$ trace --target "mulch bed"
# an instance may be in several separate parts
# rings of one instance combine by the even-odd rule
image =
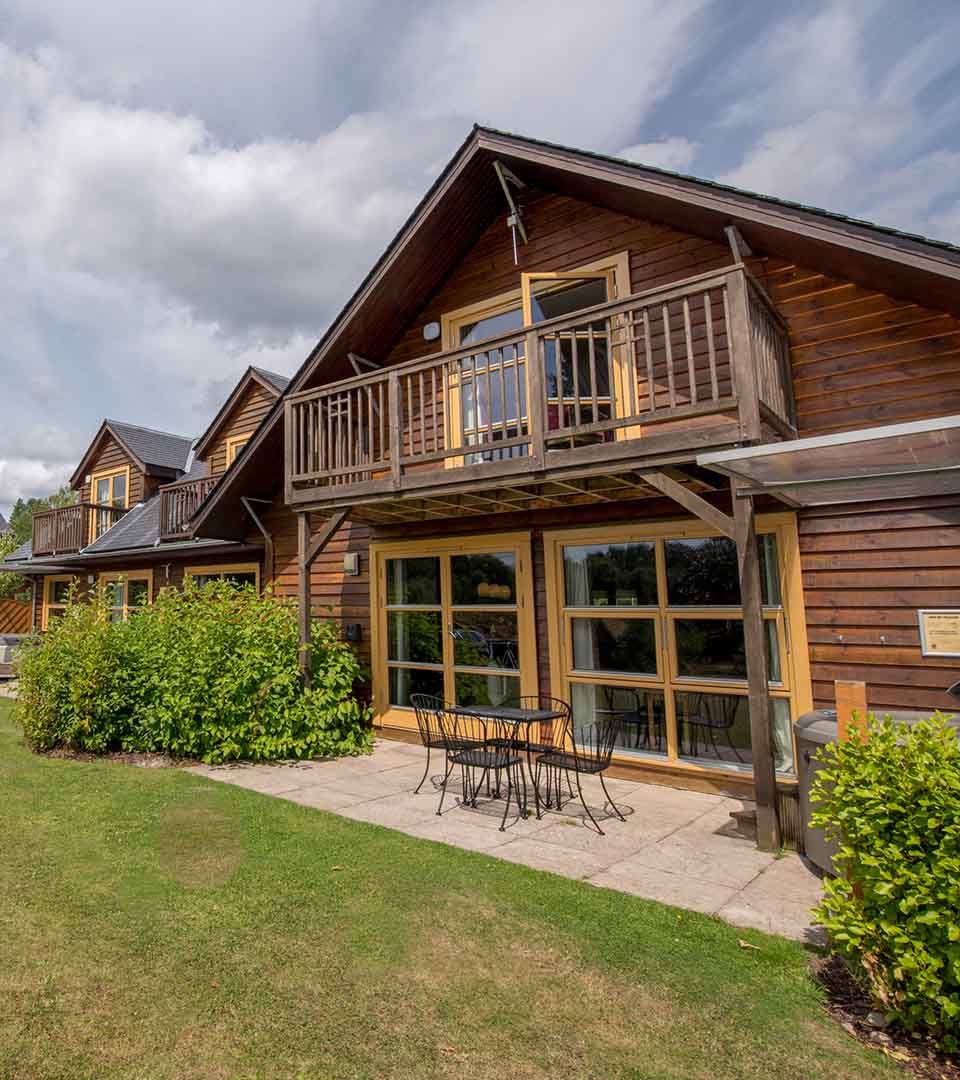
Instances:
[[[187,761],[167,754],[138,752],[116,752],[101,754],[60,749],[41,752],[45,756],[50,758],[90,762],[109,762],[130,765],[143,768],[164,768],[177,766]],[[197,764],[193,760],[188,764]]]
[[[812,974],[827,994],[827,1008],[831,1014],[849,1034],[866,1045],[877,1049],[900,1064],[905,1071],[922,1080],[960,1080],[960,1063],[956,1055],[948,1055],[937,1050],[930,1039],[919,1037],[912,1037],[894,1028],[879,1029],[868,1022],[867,1017],[873,1011],[873,1007],[863,988],[854,978],[845,962],[837,956],[826,956],[812,962]]]

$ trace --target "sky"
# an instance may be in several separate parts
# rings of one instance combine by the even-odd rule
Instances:
[[[183,434],[199,435],[248,363],[290,375],[300,363],[475,122],[722,181],[960,243],[960,3],[951,0],[795,0],[790,5],[749,0],[537,0],[393,0],[233,0],[0,0],[0,514],[17,498],[48,494],[67,479],[104,416]]]

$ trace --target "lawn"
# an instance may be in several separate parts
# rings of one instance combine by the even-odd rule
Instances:
[[[702,917],[410,837],[171,770],[45,759],[28,753],[14,728],[8,703],[0,700],[0,942],[0,1076],[7,1080],[145,1078],[338,1078],[494,1077],[753,1078],[871,1078],[898,1075],[884,1059],[855,1043],[824,1014],[800,946]]]

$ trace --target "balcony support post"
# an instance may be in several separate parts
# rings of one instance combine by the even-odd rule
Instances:
[[[243,496],[240,501],[264,539],[264,567],[268,580],[272,581],[274,573],[274,546],[271,533],[267,530],[263,522],[252,506],[253,501],[270,506],[269,500],[247,498]]]
[[[776,773],[772,739],[771,710],[768,688],[767,653],[763,621],[759,553],[755,524],[754,499],[734,481],[731,486],[736,534],[747,673],[749,711],[757,825],[757,845],[762,851],[777,851],[781,843],[780,826],[777,809]]]
[[[726,285],[729,309],[730,357],[736,394],[739,402],[739,418],[743,439],[749,442],[758,442],[762,435],[759,399],[758,375],[753,354],[750,308],[745,272],[741,267],[726,274]]]
[[[297,513],[298,547],[298,608],[300,649],[299,656],[301,675],[305,687],[309,687],[311,680],[311,593],[310,572],[313,563],[347,519],[349,508],[337,512],[327,521],[319,534],[311,539],[310,512],[302,511]]]
[[[545,459],[545,403],[546,399],[540,337],[536,330],[531,330],[526,336],[524,349],[527,378],[527,399],[526,403],[531,446],[530,450],[531,466],[535,469],[543,469]]]

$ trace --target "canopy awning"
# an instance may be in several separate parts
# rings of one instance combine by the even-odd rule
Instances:
[[[743,482],[752,494],[769,494],[797,506],[813,506],[960,493],[960,415],[931,419],[698,455],[697,463]]]

